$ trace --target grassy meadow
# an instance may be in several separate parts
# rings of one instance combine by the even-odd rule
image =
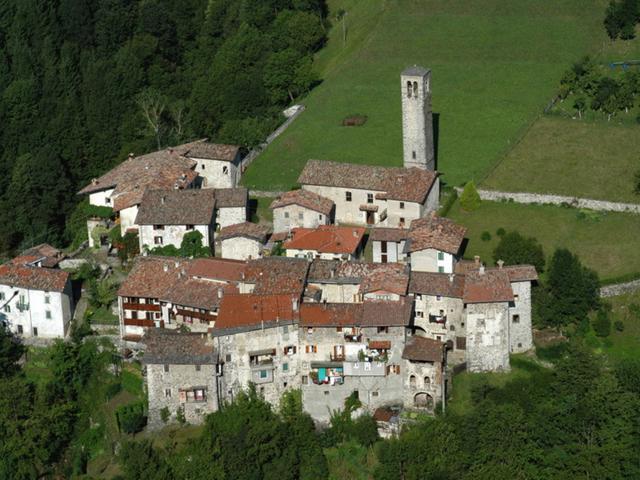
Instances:
[[[540,242],[547,257],[551,256],[555,248],[562,247],[567,248],[578,255],[583,263],[597,271],[602,281],[640,272],[640,252],[637,247],[640,236],[640,216],[630,214],[583,211],[572,208],[543,205],[525,205],[508,202],[495,202],[483,201],[479,209],[472,212],[464,212],[456,202],[447,216],[468,228],[467,237],[469,241],[465,254],[469,259],[478,254],[488,264],[493,264],[492,253],[499,240],[495,230],[501,227],[508,231],[515,230],[526,236],[533,236]],[[480,238],[485,231],[491,235],[490,241],[484,241]]]
[[[343,45],[341,24],[331,29],[327,47],[320,52],[317,65],[323,82],[301,101],[308,108],[252,165],[243,178],[245,186],[263,189],[286,189],[292,186],[306,161],[311,158],[384,165],[400,165],[402,160],[400,88],[398,75],[407,65],[420,64],[432,69],[433,111],[439,115],[438,166],[448,184],[459,184],[471,178],[480,179],[535,119],[555,91],[562,73],[576,59],[601,45],[604,35],[602,21],[606,0],[564,0],[553,2],[526,0],[435,1],[329,0],[332,17],[339,8],[346,10],[347,42]],[[368,122],[362,127],[341,127],[342,119],[353,114],[367,115]]]

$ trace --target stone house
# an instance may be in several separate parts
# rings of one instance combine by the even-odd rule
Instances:
[[[218,239],[220,242],[220,250],[222,258],[245,260],[253,259],[261,257],[269,235],[269,228],[263,225],[247,222],[223,227],[219,232]]]
[[[151,429],[163,428],[162,412],[165,408],[169,414],[168,422],[176,421],[177,410],[182,410],[185,418],[191,424],[203,423],[205,415],[219,410],[218,385],[219,379],[217,372],[218,357],[211,340],[206,334],[184,333],[161,329],[151,329],[146,332],[143,340],[146,347],[142,361],[146,371],[145,378],[148,396],[148,424]]]
[[[222,189],[215,189],[214,193],[216,202],[216,207],[215,224],[216,230],[229,226],[246,222],[247,221],[248,199],[248,190],[245,188],[224,188]]]
[[[298,388],[300,383],[299,367],[297,318],[299,313],[299,298],[294,295],[282,294],[278,295],[243,294],[223,296],[220,313],[212,332],[212,336],[222,364],[221,389],[221,397],[229,402],[241,391],[246,389],[250,383],[255,384],[258,392],[270,403],[277,405],[282,394],[289,389]]]
[[[64,338],[67,334],[74,310],[72,288],[69,273],[62,270],[38,266],[47,260],[43,257],[35,256],[22,256],[0,266],[0,320],[8,326],[11,331],[22,337]]]
[[[140,203],[145,192],[151,189],[160,190],[193,188],[197,186],[195,166],[197,162],[184,156],[193,143],[189,143],[173,147],[139,156],[129,155],[129,158],[100,177],[93,179],[91,183],[77,193],[89,196],[89,204],[112,208],[116,222],[120,225],[122,236],[128,231],[137,231],[138,227],[135,221]],[[88,225],[90,240],[92,230],[99,222],[89,220]]]
[[[443,401],[447,383],[446,374],[446,362],[445,343],[429,338],[415,336],[407,340],[402,354],[403,364],[403,403],[407,408],[424,409],[430,412],[434,410],[436,403]]]
[[[196,162],[195,169],[198,175],[201,188],[235,188],[239,183],[241,175],[241,152],[240,147],[235,145],[216,144],[203,141],[191,143],[184,153],[184,156]]]
[[[281,195],[278,199],[274,200],[270,206],[273,212],[273,230],[275,234],[282,233],[287,233],[296,228],[307,228],[311,229],[316,228],[321,225],[328,225],[333,223],[334,203],[330,200],[308,190],[300,189],[287,192]]]
[[[66,255],[60,250],[46,243],[42,243],[26,250],[21,253],[19,258],[25,261],[21,262],[17,259],[14,259],[14,263],[29,263],[33,266],[39,267],[54,268],[58,267],[59,263],[65,259]]]
[[[349,227],[329,225],[322,225],[314,229],[302,228],[296,228],[292,230],[289,239],[283,243],[287,257],[307,258],[355,260],[359,258],[364,248],[364,237],[366,230],[362,227]]]
[[[202,233],[202,245],[210,248],[214,246],[214,234],[216,199],[214,190],[203,190],[197,189],[181,190],[148,190],[143,196],[135,221],[139,228],[139,243],[141,252],[155,248],[172,245],[179,249],[185,234],[196,231]]]
[[[372,242],[373,262],[378,263],[386,263],[407,262],[407,255],[405,252],[405,246],[408,235],[408,230],[400,228],[389,228],[379,227],[371,230],[368,241]]]
[[[411,221],[437,209],[439,200],[439,184],[437,172],[414,168],[383,167],[315,160],[309,160],[298,179],[304,190],[308,190],[333,201],[335,205],[335,224],[344,223],[362,225],[392,227],[402,227],[408,225]]]
[[[405,252],[410,256],[411,270],[420,271],[446,273],[453,273],[456,263],[460,257],[466,231],[465,227],[461,226],[446,218],[438,216],[434,211],[429,216],[412,221],[405,247]]]

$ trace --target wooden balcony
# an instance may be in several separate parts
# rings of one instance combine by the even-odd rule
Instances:
[[[161,306],[157,304],[153,304],[129,303],[123,303],[123,309],[127,310],[142,311],[146,311],[161,312]]]
[[[176,315],[180,315],[186,317],[196,318],[200,320],[204,320],[208,322],[215,322],[217,316],[212,314],[208,312],[202,312],[183,309],[177,307]]]

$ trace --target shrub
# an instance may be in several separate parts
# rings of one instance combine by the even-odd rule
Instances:
[[[109,400],[116,396],[120,391],[121,391],[122,387],[120,382],[113,382],[115,383],[110,383],[107,387],[105,393],[106,399]]]
[[[485,378],[480,378],[470,386],[470,396],[473,403],[476,404],[480,403],[485,400],[490,393],[496,388],[489,383],[489,381]]]
[[[496,230],[496,235],[499,237],[503,237],[506,233],[505,229],[501,227]]]
[[[614,322],[614,326],[617,332],[622,332],[624,331],[624,324],[622,321],[618,320]]]
[[[489,231],[483,231],[481,234],[481,240],[486,242],[491,240],[492,237]]]
[[[493,253],[493,257],[494,261],[503,260],[506,265],[510,265],[529,264],[534,266],[538,272],[542,272],[545,265],[545,259],[542,247],[535,238],[522,236],[519,232],[513,231],[503,235]]]
[[[468,212],[476,210],[481,205],[481,200],[473,181],[469,181],[465,186],[462,193],[460,197],[460,204],[462,209]]]
[[[165,422],[165,425],[168,421],[170,417],[170,412],[168,408],[169,407],[165,407],[161,409],[160,413],[160,417],[164,424]]]
[[[438,213],[439,215],[443,217],[447,215],[455,202],[459,198],[456,189],[447,189],[447,192],[443,192],[443,196],[445,199]]]
[[[187,423],[184,411],[184,407],[180,405],[176,411],[176,418],[179,423],[184,426]]]
[[[368,119],[369,118],[365,115],[361,115],[357,114],[355,115],[351,115],[344,118],[342,122],[342,126],[361,126],[365,124]]]
[[[596,317],[592,324],[594,331],[598,337],[604,338],[609,336],[611,332],[611,320],[608,311],[604,308],[600,308],[597,312]]]
[[[142,430],[146,424],[146,417],[144,414],[144,405],[140,402],[131,404],[123,405],[117,408],[116,415],[120,431],[129,434],[133,434]]]

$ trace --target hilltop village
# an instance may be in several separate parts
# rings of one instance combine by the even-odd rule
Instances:
[[[466,228],[438,215],[440,188],[434,153],[430,71],[414,65],[400,75],[403,136],[403,167],[395,168],[309,160],[298,179],[300,189],[284,192],[272,202],[273,225],[251,223],[248,213],[249,191],[238,185],[246,166],[240,147],[200,140],[140,156],[133,155],[79,191],[93,206],[113,209],[112,218],[91,218],[87,223],[90,248],[110,241],[106,232],[119,225],[120,234],[136,233],[140,252],[118,291],[119,335],[124,348],[143,353],[150,428],[163,426],[162,411],[168,411],[172,420],[180,413],[191,423],[198,423],[252,384],[268,402],[277,405],[284,391],[301,389],[304,409],[320,424],[328,423],[331,413],[344,407],[346,399],[355,395],[367,410],[399,408],[433,413],[438,403],[444,407],[452,388],[452,371],[463,368],[472,372],[509,371],[509,355],[532,349],[531,286],[539,279],[533,265],[486,267],[479,258],[463,261]],[[59,267],[65,255],[46,244],[28,250],[0,268],[0,303],[10,329],[23,337],[62,338],[68,335],[74,308],[70,275]],[[174,246],[176,250],[197,231],[210,255],[209,259],[154,255],[152,249]]]

